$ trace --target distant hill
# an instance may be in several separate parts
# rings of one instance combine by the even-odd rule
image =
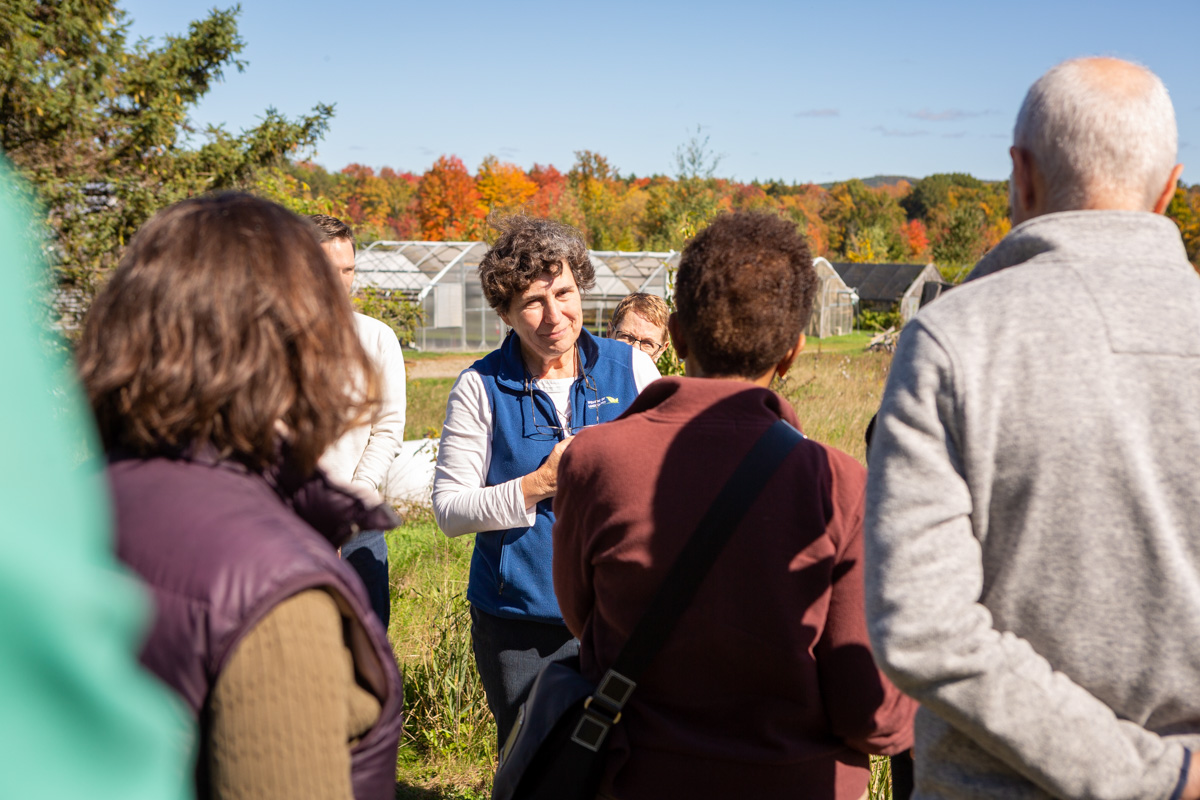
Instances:
[[[915,183],[920,179],[908,176],[891,175],[878,175],[861,179],[864,184],[870,188],[877,188],[881,186],[890,186],[895,185],[902,181],[906,181],[911,184]],[[835,182],[819,184],[823,188],[828,189],[833,186]]]

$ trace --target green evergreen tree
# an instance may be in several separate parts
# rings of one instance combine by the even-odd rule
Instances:
[[[299,149],[313,146],[327,129],[334,107],[319,104],[310,115],[291,121],[269,107],[258,125],[237,135],[211,125],[194,141],[188,114],[228,68],[244,69],[237,56],[245,46],[236,29],[240,7],[212,11],[206,18],[191,23],[186,34],[167,36],[159,48],[147,41],[128,42],[128,22],[114,0],[0,0],[0,147],[23,176],[34,186],[48,222],[47,251],[62,283],[79,291],[76,313],[82,313],[106,271],[114,266],[130,237],[151,214],[174,201],[211,190],[252,187],[263,169],[274,169]]]

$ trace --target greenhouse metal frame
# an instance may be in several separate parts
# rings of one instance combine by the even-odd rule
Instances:
[[[420,350],[458,352],[493,350],[502,342],[508,328],[486,302],[477,275],[478,266],[489,246],[485,242],[375,241],[357,250],[355,288],[370,286],[401,295],[421,305],[427,322],[417,332],[413,346]],[[602,335],[615,305],[632,292],[645,292],[665,297],[679,254],[673,251],[588,251],[596,274],[595,286],[583,296],[584,324],[594,333]]]
[[[806,334],[816,338],[822,338],[847,334],[852,332],[859,302],[859,296],[854,288],[848,286],[829,261],[822,257],[813,259],[813,265],[817,275],[818,284],[811,316]]]
[[[411,241],[375,241],[359,249],[356,256],[356,287],[371,286],[401,295],[421,305],[426,319],[411,345],[418,350],[452,352],[489,351],[498,347],[509,329],[485,301],[478,277],[478,266],[489,246],[483,242]],[[595,273],[595,286],[583,296],[584,324],[595,334],[604,335],[613,309],[628,294],[640,291],[666,298],[672,285],[680,254],[674,251],[588,251]],[[859,298],[853,287],[847,287],[831,264],[822,257],[813,259],[819,282],[808,334],[820,338],[851,332]]]

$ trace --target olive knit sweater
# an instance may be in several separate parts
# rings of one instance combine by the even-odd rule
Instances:
[[[226,800],[300,800],[307,798],[326,800],[352,800],[349,747],[372,727],[381,713],[378,700],[356,683],[352,657],[344,642],[342,614],[332,594],[317,588],[302,592],[279,604],[244,636],[218,679],[211,700],[211,724],[207,750],[214,797]]]

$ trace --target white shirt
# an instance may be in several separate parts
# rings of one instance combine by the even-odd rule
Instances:
[[[526,507],[519,477],[495,486],[484,486],[491,456],[492,413],[482,377],[471,368],[461,373],[450,394],[437,459],[432,496],[433,508],[438,525],[446,535],[452,537],[474,532],[532,526],[536,520],[536,506]],[[570,390],[576,378],[537,380],[537,387],[549,395],[564,427],[569,426]],[[638,393],[660,376],[650,356],[638,349],[634,349],[632,367],[635,386]]]
[[[378,419],[372,424],[361,425],[346,432],[321,456],[320,465],[330,477],[342,483],[366,486],[376,492],[382,492],[386,487],[388,470],[400,452],[403,440],[406,408],[406,378],[402,351],[395,333],[383,322],[355,312],[356,331],[364,348],[380,374],[382,402]]]

